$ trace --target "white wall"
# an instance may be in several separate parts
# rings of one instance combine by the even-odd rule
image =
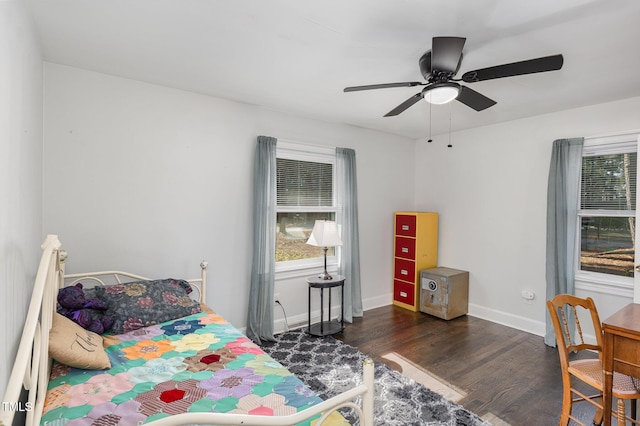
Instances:
[[[0,396],[4,394],[9,375],[17,349],[39,258],[39,246],[42,236],[42,183],[42,60],[40,47],[37,41],[30,16],[26,11],[21,0],[9,1],[0,1],[0,285],[2,292],[0,307],[0,325],[3,342],[0,354]]]
[[[470,271],[470,313],[538,334],[544,334],[545,298],[546,202],[548,175],[552,143],[554,139],[583,136],[587,137],[640,129],[640,97],[627,100],[582,108],[453,133],[451,137],[452,148],[447,147],[448,135],[434,137],[434,142],[418,141],[416,148],[416,205],[418,210],[431,210],[440,212],[439,261],[441,265]],[[594,293],[602,319],[632,300]],[[533,302],[524,301],[519,294],[524,289],[534,290],[536,297]]]
[[[552,140],[565,137],[592,136],[640,128],[640,97],[454,133],[451,137],[453,148],[447,148],[448,134],[430,144],[357,128],[287,115],[240,103],[53,64],[45,64],[44,232],[58,233],[70,255],[69,272],[112,268],[131,269],[148,276],[194,276],[201,258],[210,260],[209,275],[214,288],[207,302],[240,328],[245,325],[250,266],[251,222],[251,170],[256,136],[262,134],[304,143],[350,147],[357,151],[360,206],[363,293],[366,309],[391,302],[393,211],[402,210],[438,211],[440,215],[439,264],[470,271],[470,313],[541,335],[544,329],[546,209],[546,188]],[[291,324],[306,319],[308,290],[302,276],[275,283]],[[603,318],[629,300],[595,295]],[[533,290],[537,299],[528,303],[519,296],[523,289]],[[276,308],[277,325],[282,326],[283,314]]]
[[[46,233],[57,233],[69,255],[68,272],[118,268],[154,277],[175,276],[190,277],[196,274],[200,260],[207,258],[212,289],[208,294],[208,304],[237,326],[245,326],[251,259],[251,186],[253,157],[256,137],[262,134],[305,143],[348,147],[356,149],[359,187],[362,285],[366,307],[391,301],[392,229],[393,211],[412,207],[414,194],[413,171],[414,141],[364,129],[291,116],[244,104],[54,64],[45,63],[44,140],[44,225]],[[307,313],[307,287],[303,277],[275,284],[289,317],[301,317]]]

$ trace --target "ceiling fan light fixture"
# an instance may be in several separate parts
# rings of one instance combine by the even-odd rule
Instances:
[[[456,99],[460,92],[460,86],[456,83],[447,82],[445,83],[437,83],[425,89],[423,93],[423,97],[428,103],[439,105],[448,103]]]
[[[387,88],[425,86],[422,90],[416,93],[385,114],[385,118],[399,115],[423,99],[431,104],[445,104],[455,100],[476,111],[482,111],[496,104],[495,101],[472,89],[466,85],[462,86],[456,82],[473,83],[483,81],[543,72],[558,70],[562,68],[564,60],[561,54],[554,55],[467,71],[459,78],[455,78],[461,64],[466,37],[432,37],[432,49],[422,55],[418,62],[420,71],[426,82],[415,81],[379,84],[361,86],[345,87],[345,92]]]

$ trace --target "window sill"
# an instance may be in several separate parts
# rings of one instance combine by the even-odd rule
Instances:
[[[316,274],[323,272],[324,264],[308,264],[303,266],[299,265],[276,266],[275,277],[276,281],[310,276]],[[338,267],[337,262],[332,262],[327,264],[327,271],[331,274],[337,274]]]
[[[622,277],[613,277],[613,278],[605,276],[601,277],[597,274],[580,274],[575,276],[575,287],[580,290],[630,298],[634,298],[634,290],[633,279],[626,279]]]

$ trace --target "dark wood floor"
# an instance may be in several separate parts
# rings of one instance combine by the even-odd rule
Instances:
[[[559,360],[556,349],[548,347],[543,343],[543,338],[491,322],[468,316],[447,321],[421,313],[416,313],[394,306],[387,306],[364,312],[364,317],[354,319],[337,338],[357,348],[378,361],[387,362],[379,356],[389,352],[395,352],[419,365],[467,394],[459,403],[480,416],[491,413],[511,425],[557,425],[561,409],[562,387]]]

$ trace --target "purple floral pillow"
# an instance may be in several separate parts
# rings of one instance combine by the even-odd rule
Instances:
[[[106,302],[108,306],[106,313],[114,318],[114,324],[109,333],[120,334],[144,327],[201,312],[200,304],[188,296],[193,290],[187,281],[173,279],[140,281],[106,286],[96,286],[95,290],[97,298]]]

